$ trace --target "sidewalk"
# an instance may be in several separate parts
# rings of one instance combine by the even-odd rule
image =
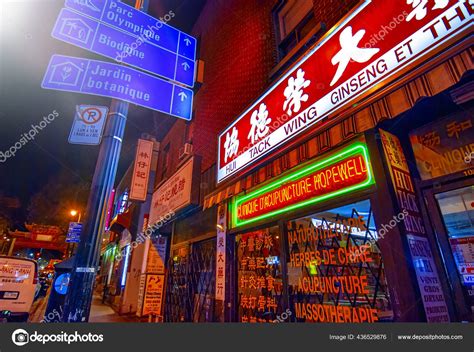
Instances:
[[[140,318],[139,318],[134,315],[120,315],[116,312],[108,305],[102,303],[102,298],[98,295],[94,295],[91,307],[89,322],[98,323],[133,322],[140,322]],[[43,320],[48,300],[49,295],[46,295],[46,297],[42,297],[35,301],[32,307],[31,313],[28,321],[37,323]]]
[[[102,298],[98,295],[94,295],[91,307],[89,322],[96,323],[108,323],[131,322],[138,322],[140,321],[138,317],[131,315],[120,315],[116,312],[108,305],[102,303]]]
[[[33,303],[28,321],[28,322],[33,323],[37,323],[41,322],[44,318],[44,316],[46,309],[48,301],[49,294],[49,290],[45,297],[38,298],[34,303]]]

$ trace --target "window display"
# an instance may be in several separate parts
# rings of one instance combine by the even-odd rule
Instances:
[[[369,200],[359,202],[315,214],[287,222],[286,231],[288,247],[288,278],[290,307],[297,322],[374,322],[393,318],[384,270],[382,257],[377,241],[378,237]]]
[[[278,226],[269,228],[251,232],[236,236],[238,283],[238,317],[240,322],[272,322],[277,319],[283,313],[282,300],[283,285],[280,259],[281,253]]]

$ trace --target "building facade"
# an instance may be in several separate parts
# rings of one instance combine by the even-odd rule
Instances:
[[[155,184],[149,212],[149,224],[167,223],[155,231],[166,242],[163,256],[165,283],[161,311],[164,321],[278,322],[427,322],[472,321],[474,302],[474,209],[472,83],[472,21],[474,10],[472,1],[430,1],[423,7],[407,2],[360,1],[207,1],[192,31],[199,43],[198,56],[205,68],[197,73],[201,83],[196,86],[192,122],[176,121],[160,141]]]

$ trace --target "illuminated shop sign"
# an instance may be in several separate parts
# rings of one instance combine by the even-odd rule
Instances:
[[[188,206],[198,202],[199,188],[199,170],[200,164],[197,158],[193,157],[187,161],[167,180],[153,193],[150,209],[149,222],[151,226],[166,217],[170,216]]]
[[[474,115],[470,111],[460,111],[459,113],[439,121],[428,124],[417,129],[410,133],[410,139],[416,161],[417,167],[421,177],[424,180],[432,179],[454,173],[463,171],[466,176],[469,174],[467,170],[474,168]]]
[[[333,155],[274,181],[265,186],[247,194],[236,196],[232,204],[232,222],[234,227],[241,226],[289,211],[361,189],[366,188],[375,183],[370,166],[368,149],[365,144],[357,142]]]
[[[217,181],[219,182],[244,169],[311,126],[321,125],[326,118],[339,112],[368,94],[399,77],[407,68],[433,56],[450,40],[457,36],[473,22],[474,6],[473,1],[449,0],[399,1],[367,0],[346,18],[273,86],[241,115],[219,136]]]

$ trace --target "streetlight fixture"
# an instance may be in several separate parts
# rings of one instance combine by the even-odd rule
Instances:
[[[70,215],[73,217],[75,217],[77,214],[78,216],[77,222],[80,222],[81,217],[81,213],[74,209],[71,209],[70,211]]]

